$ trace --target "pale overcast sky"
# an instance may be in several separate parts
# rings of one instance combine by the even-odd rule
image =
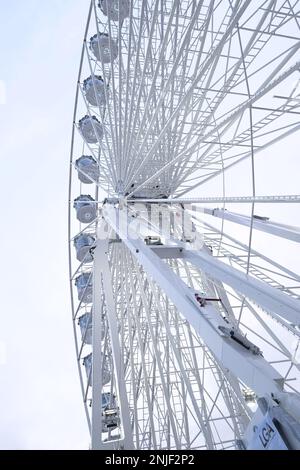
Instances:
[[[1,360],[0,371],[1,388],[0,413],[0,449],[89,448],[89,438],[81,399],[73,339],[68,283],[67,218],[68,169],[73,107],[81,47],[88,8],[89,0],[34,0],[9,2],[0,0],[1,22],[0,34],[1,40],[0,66],[1,96],[3,103],[3,83],[6,88],[6,103],[0,105],[1,134],[0,147],[1,162],[2,222],[1,238],[2,252],[1,280],[2,294],[0,341]]]
[[[0,32],[0,114],[1,126],[0,155],[1,160],[2,222],[1,239],[2,257],[1,276],[2,298],[0,340],[0,449],[88,449],[89,439],[80,392],[72,330],[68,280],[67,223],[68,170],[72,119],[76,81],[89,0],[42,0],[13,1],[0,0],[1,25]],[[299,194],[299,134],[288,141],[277,146],[275,154],[271,152],[257,163],[257,194]],[[268,214],[280,221],[299,225],[299,211],[298,206],[278,210],[274,207],[268,207]],[[238,194],[238,187],[245,184],[239,177],[242,171],[249,172],[249,162],[234,171],[235,184],[228,187],[228,194]],[[289,254],[290,267],[299,271],[299,249],[295,257],[294,248]],[[286,259],[287,253],[278,242],[277,258]],[[262,249],[275,251],[267,241]],[[6,100],[3,95],[4,86],[6,90]]]

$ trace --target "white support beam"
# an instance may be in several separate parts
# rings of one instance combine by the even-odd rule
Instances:
[[[230,286],[238,292],[244,295],[269,313],[278,315],[294,325],[300,325],[300,307],[299,300],[293,298],[264,282],[242,272],[234,268],[207,254],[204,250],[198,251],[190,250],[186,250],[184,243],[172,238],[172,247],[178,246],[182,249],[181,253],[184,259],[190,262],[196,266],[209,277],[217,280]],[[146,227],[145,222],[141,217],[138,219],[140,226]],[[119,212],[119,219],[121,223],[126,224],[126,221]],[[163,236],[164,234],[158,227],[157,233]],[[165,234],[167,238],[169,238],[169,234]]]
[[[206,208],[202,208],[205,214],[208,214],[212,216],[230,221],[235,223],[241,225],[249,227],[253,226],[254,229],[296,242],[300,244],[300,228],[298,227],[286,225],[266,219],[260,218],[256,216],[252,218],[246,215],[240,214],[217,208],[215,209]]]
[[[93,449],[98,449],[123,448],[127,450],[134,449],[129,407],[124,376],[123,365],[121,361],[121,352],[118,329],[117,319],[112,288],[111,274],[108,259],[108,240],[98,239],[94,254],[94,296],[93,315],[95,318],[93,325],[93,393],[92,413],[94,418],[92,420],[92,445]],[[102,442],[101,437],[102,432],[101,421],[102,417],[99,419],[102,409],[101,391],[102,387],[101,374],[101,363],[102,359],[101,354],[101,291],[100,289],[101,277],[106,307],[114,368],[116,379],[115,383],[120,411],[121,424],[123,429],[123,436],[116,441],[112,441],[105,443]],[[99,414],[98,406],[100,410]]]
[[[95,262],[93,270],[93,303],[92,326],[92,341],[93,353],[92,376],[92,408],[91,431],[91,446],[93,450],[112,449],[109,445],[104,446],[101,439],[102,433],[102,397],[101,393],[102,389],[102,359],[102,331],[103,327],[102,312],[101,283],[101,272],[100,263]],[[98,246],[95,251],[95,257],[98,258],[101,247]]]
[[[251,300],[268,312],[274,312],[295,325],[300,325],[300,304],[298,300],[291,297],[272,287],[267,284],[228,265],[215,258],[208,255],[202,251],[193,251],[183,250],[184,259],[185,259],[204,272],[211,278],[219,279],[222,283],[230,286],[238,292]]]
[[[217,203],[246,203],[250,204],[255,203],[255,204],[260,203],[300,203],[300,195],[274,195],[270,196],[251,196],[229,197],[201,197],[179,198],[157,199],[128,199],[127,202],[130,203],[138,202],[139,203],[149,203],[172,204],[180,204]]]
[[[146,271],[158,284],[186,319],[200,336],[222,366],[230,371],[258,394],[258,396],[262,396],[266,393],[280,393],[283,385],[283,379],[273,367],[260,355],[254,354],[235,341],[223,334],[218,326],[228,326],[218,311],[209,303],[203,307],[195,302],[195,294],[172,270],[168,265],[164,262],[140,239],[136,238],[136,233],[128,236],[127,229],[130,222],[127,218],[126,212],[109,206],[104,206],[103,215],[107,222],[120,237]],[[121,223],[116,223],[117,219]]]

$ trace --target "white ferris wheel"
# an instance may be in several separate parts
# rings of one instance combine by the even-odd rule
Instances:
[[[265,193],[259,187],[258,164],[273,155],[275,167],[278,148],[300,130],[299,72],[300,68],[300,1],[291,0],[92,0],[84,39],[77,90],[72,139],[69,203],[69,239],[71,296],[77,359],[84,403],[93,449],[300,449],[300,291],[300,275],[276,256],[286,246],[294,257],[299,248],[300,230],[287,216],[299,212],[300,195],[271,190],[272,171],[265,175]],[[272,215],[287,214],[286,222]]]

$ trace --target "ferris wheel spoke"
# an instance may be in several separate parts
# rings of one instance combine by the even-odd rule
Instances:
[[[252,220],[253,228],[257,230],[261,231],[281,237],[300,243],[300,228],[296,227],[289,226],[272,221],[268,218],[261,218],[257,216],[254,216],[255,220]],[[243,225],[249,227],[251,226],[251,218],[245,215],[219,209],[215,209],[201,208],[198,209],[203,210],[203,214],[209,214],[210,216],[227,220],[237,224]]]
[[[261,91],[254,95],[244,104],[238,107],[236,111],[235,110],[231,116],[234,123],[234,118],[238,117],[238,115],[243,113],[246,109],[267,93],[273,88],[275,87],[293,73],[299,68],[299,64],[297,63],[291,67],[284,73],[272,82],[267,84],[265,88],[261,88]],[[225,126],[225,130],[220,132],[220,137],[231,125],[231,120],[225,117],[225,120],[220,124],[216,127],[219,129],[228,123],[227,129]],[[274,119],[278,118],[278,110],[274,110],[273,115]],[[204,140],[208,139],[213,132],[212,131],[205,136],[204,135]],[[270,144],[266,144],[257,150],[263,149]],[[247,158],[250,154],[242,158]],[[264,125],[264,121],[262,121],[262,125]],[[203,159],[203,155],[199,160]],[[295,52],[294,50],[293,56]],[[283,136],[286,137],[286,135]],[[208,153],[208,151],[205,152]]]
[[[166,384],[166,379],[164,373],[164,369],[161,360],[160,356],[159,351],[156,345],[154,330],[152,325],[151,318],[149,312],[149,305],[142,289],[141,294],[142,298],[148,323],[148,326],[153,346],[156,362],[158,369],[162,386],[165,391],[167,389]],[[168,411],[172,432],[176,448],[181,448],[181,445],[172,408],[170,398],[166,392],[165,396],[166,404]],[[140,290],[142,287],[140,269],[136,263],[134,263],[139,284]]]
[[[263,318],[261,314],[258,314],[253,305],[252,305],[245,299],[241,298],[248,310],[255,318],[261,325],[263,329],[263,334],[261,337],[255,330],[250,331],[249,325],[242,323],[242,316],[240,322],[243,328],[252,334],[252,335],[257,337],[260,336],[260,340],[265,343],[272,348],[281,353],[284,358],[293,363],[293,356],[294,350],[293,352],[286,347],[278,336],[276,336],[272,330]],[[299,371],[299,364],[295,364],[295,366]],[[272,342],[269,341],[272,340]]]
[[[143,337],[142,332],[142,328],[140,323],[141,317],[141,311],[137,316],[134,312],[140,311],[140,308],[138,308],[137,303],[138,295],[137,286],[133,278],[133,269],[132,260],[130,260],[129,279],[131,290],[133,294],[133,303],[134,309],[132,313],[132,320],[136,323],[137,337],[140,353],[141,351],[141,367],[140,371],[138,384],[139,390],[139,394],[133,399],[138,399],[140,394],[142,394],[142,387],[145,391],[145,401],[147,405],[148,411],[148,419],[150,427],[150,432],[149,445],[156,449],[157,447],[156,434],[156,430],[153,417],[153,389],[151,389],[151,384],[149,375],[148,370],[145,359],[145,354],[147,343]],[[141,382],[141,373],[144,379]],[[141,305],[143,305],[143,301],[141,297]],[[148,327],[146,331],[146,337],[147,335]],[[145,284],[142,288],[145,289]],[[141,441],[141,446],[143,443]],[[143,383],[143,386],[140,385]]]
[[[157,60],[157,64],[154,70],[152,70],[153,76],[151,85],[147,96],[145,101],[143,114],[140,120],[139,126],[139,130],[135,138],[138,143],[138,141],[141,133],[146,122],[147,116],[149,111],[149,107],[153,99],[155,99],[155,109],[158,109],[158,103],[156,99],[156,92],[155,88],[157,83],[158,75],[161,68],[161,64],[164,59],[164,54],[168,45],[169,39],[169,35],[171,31],[172,22],[174,18],[176,11],[178,17],[178,8],[174,2],[169,17],[166,30],[164,35],[162,43],[159,50],[159,55]],[[136,110],[132,128],[134,133],[134,131],[139,109],[137,105]],[[147,48],[146,57],[150,55],[151,48],[148,46],[151,46],[151,34]],[[153,14],[153,18],[151,26],[151,32],[153,36],[153,29],[155,25],[155,17]],[[132,141],[133,133],[131,133],[130,140],[127,147],[127,154],[130,147],[130,142]],[[144,81],[141,81],[139,92],[139,96],[144,87],[142,86]],[[147,64],[145,61],[144,67],[142,79],[143,79],[146,69]],[[130,167],[127,172],[127,181],[130,175],[129,171],[132,171],[132,168]],[[156,123],[158,117],[157,115],[153,117],[153,123]],[[158,8],[159,3],[158,1],[157,6]],[[145,142],[145,137],[143,137],[143,138]],[[155,7],[155,12],[157,13]]]
[[[201,129],[205,129],[209,124],[209,122],[213,119],[218,108],[224,99],[233,88],[246,67],[250,65],[262,49],[261,47],[255,51],[254,55],[250,55],[251,59],[246,65],[246,58],[250,53],[251,49],[256,45],[256,34],[254,34],[245,49],[245,51],[241,50],[241,58],[235,66],[228,69],[229,62],[227,62],[225,72],[218,82],[211,84],[212,79],[218,62],[216,60],[214,67],[212,67],[208,81],[205,85],[205,92],[201,104],[197,105],[198,109],[195,114],[194,123],[189,134],[185,137],[185,141],[189,142],[192,134],[198,126],[197,122],[198,122],[202,110],[202,106],[207,93],[211,88],[215,88],[223,78],[225,79],[220,92],[216,93],[214,98],[208,103],[207,110],[209,111],[208,116],[201,125]],[[266,20],[266,15],[262,17],[261,24]],[[241,115],[237,128],[237,130],[242,117]],[[238,35],[239,33],[239,26],[238,28]],[[229,79],[227,77],[229,73]],[[249,91],[248,93],[248,99],[249,97]]]
[[[183,38],[181,45],[174,60],[173,66],[158,98],[155,111],[152,116],[148,125],[146,132],[143,136],[143,140],[141,145],[138,150],[141,155],[147,142],[147,137],[149,136],[153,126],[156,121],[159,112],[164,99],[164,97],[172,83],[175,71],[183,57],[183,53],[188,44],[193,27],[199,16],[203,4],[202,0],[197,6]],[[148,96],[151,98],[161,65],[160,65],[168,38],[168,34],[176,8],[176,3],[174,3],[171,11],[167,28],[162,45],[160,54],[154,75],[153,83]],[[148,101],[145,105],[145,110],[141,120],[140,129],[139,133],[137,135],[137,140],[139,139],[141,130],[142,130],[145,123],[145,117],[147,116],[148,108]],[[146,160],[146,157],[141,163],[138,169],[137,169],[132,177],[134,177],[138,171],[140,171]],[[159,142],[160,138],[156,141]]]
[[[176,116],[181,112],[182,107],[188,100],[194,89],[198,84],[201,75],[199,74],[193,81],[186,92],[184,97],[180,100],[171,117],[170,117],[160,133],[156,141],[149,152],[145,156],[140,166],[136,171],[136,172],[140,171],[141,167],[152,157],[158,146],[160,141],[164,136],[168,130]],[[233,19],[225,33],[213,52],[204,63],[201,73],[205,73],[215,58],[223,48],[227,40],[234,28],[239,18],[250,4],[247,0],[242,7],[237,12],[237,5],[234,9]],[[149,133],[154,119],[157,115],[161,99],[159,100],[157,109],[153,116],[148,128],[148,130],[144,138],[144,143]],[[187,41],[189,38],[188,31],[178,54],[178,61],[181,56]],[[152,181],[153,177],[152,177],[129,194],[130,196],[137,192],[140,189],[148,182]],[[179,155],[174,160],[163,167],[157,174],[161,174],[168,166],[179,159]],[[195,21],[199,13],[198,8],[197,8],[194,14]],[[169,85],[169,80],[163,89],[166,90]],[[143,145],[139,148],[139,152],[143,152]],[[177,63],[175,60],[174,67]]]
[[[182,398],[183,399],[184,399],[185,393],[186,392],[178,392],[181,394]],[[154,289],[152,289],[152,292],[154,292]],[[178,332],[177,330],[177,334],[178,336]],[[188,408],[189,410],[189,405]]]
[[[248,257],[249,247],[246,245],[242,244],[237,240],[224,232],[222,233],[223,239],[230,240],[231,244],[228,241],[222,240],[221,247],[218,242],[214,240],[214,235],[217,234],[221,235],[220,231],[206,222],[203,222],[204,226],[210,229],[211,233],[206,237],[205,243],[213,249],[218,249],[218,254],[226,258],[226,257],[232,261],[245,268],[243,258]],[[264,275],[264,282],[268,281],[268,273],[275,274],[278,276],[288,279],[297,283],[300,279],[299,275],[287,269],[280,264],[264,255],[256,250],[252,249],[251,252],[251,256],[259,260],[262,264],[261,268],[262,272],[260,273],[255,268],[259,267],[255,262],[251,262],[251,267],[253,263],[253,269],[250,273],[255,276],[255,271],[260,275],[261,279]],[[289,292],[289,289],[285,287],[284,290],[291,295],[294,296],[293,292]],[[270,279],[270,285],[276,284],[276,280]],[[282,288],[281,284],[277,283],[277,287],[278,289]],[[267,265],[266,267],[265,261]]]
[[[245,409],[242,409],[239,404],[239,413],[236,417],[237,421],[243,421],[244,427],[248,422],[246,415]],[[186,262],[183,260],[184,269],[187,276],[189,285],[195,288],[195,286],[192,279],[192,275],[188,267]],[[238,425],[235,422],[233,410],[233,407],[227,394],[226,401],[227,405],[231,411],[231,416],[236,429]],[[203,394],[201,392],[202,404],[204,408],[204,412],[205,420],[208,421],[209,417],[206,410],[205,401]],[[234,386],[235,391],[239,390],[239,386],[237,380],[231,377],[230,382],[232,386]],[[188,326],[189,336],[191,341],[193,342],[190,325]],[[178,267],[178,262],[176,262],[177,267],[176,271],[178,276],[180,274]],[[242,399],[240,391],[239,392],[239,401],[243,400]],[[202,392],[202,388],[199,383],[199,390]],[[200,281],[203,282],[203,276]],[[212,415],[212,409],[209,414]],[[233,318],[229,314],[229,318]],[[193,358],[195,361],[195,354]],[[190,350],[194,353],[193,349]],[[200,379],[199,375],[197,374],[199,379]],[[197,370],[195,367],[195,372]]]
[[[123,144],[126,148],[126,143],[127,137],[126,130],[128,127],[128,117],[129,107],[130,87],[131,86],[130,79],[130,67],[133,62],[133,56],[132,51],[134,48],[131,43],[134,42],[133,19],[133,2],[130,2],[129,23],[128,31],[127,54],[127,63],[125,75],[127,80],[124,80],[125,92],[124,91],[125,96],[124,101],[124,116],[123,127],[124,125],[123,134]],[[123,150],[123,161],[125,165],[126,159]],[[131,95],[132,97],[132,90]]]
[[[158,14],[158,10],[160,2],[159,0],[156,0],[151,20],[151,23],[149,22],[147,5],[145,2],[145,7],[146,11],[145,15],[146,23],[148,31],[148,42],[143,65],[141,73],[139,75],[139,84],[137,94],[137,98],[134,112],[132,109],[131,115],[132,119],[128,122],[132,123],[131,130],[131,133],[128,128],[126,140],[126,146],[124,150],[124,154],[126,155],[126,161],[128,158],[128,149],[131,149],[131,144],[134,131],[135,131],[138,113],[144,88],[145,79],[147,67],[149,67],[151,57],[152,41],[154,29],[156,25]],[[136,56],[136,60],[140,59],[138,55],[140,49],[139,49]],[[131,99],[132,105],[136,100]],[[134,82],[138,80],[134,77]],[[127,53],[130,54],[130,49]]]
[[[133,295],[130,302],[129,295],[130,291],[128,279],[129,278],[125,277],[126,294],[126,298],[128,326],[129,334],[128,334],[130,350],[130,369],[132,389],[133,401],[133,429],[135,433],[136,445],[138,449],[140,445],[140,440],[139,431],[140,433],[138,418],[138,397],[139,393],[137,389],[138,385],[134,360],[136,353],[133,342],[134,342],[135,334],[133,338],[131,333],[134,329],[134,333],[138,335],[137,327],[132,322],[131,302],[133,299]]]
[[[157,298],[154,287],[150,280],[150,286],[152,286],[152,290],[154,293],[155,302],[160,314],[160,318],[163,320],[165,328],[169,336],[169,340],[171,347],[172,345],[173,352],[175,356],[180,369],[181,375],[184,381],[185,385],[187,389],[194,408],[194,411],[201,425],[202,431],[206,436],[206,441],[208,448],[213,448],[213,443],[210,434],[206,432],[206,425],[203,420],[200,411],[199,413],[198,405],[195,398],[188,378],[182,363],[180,356],[180,354],[175,345],[170,328],[163,311]]]
[[[234,161],[223,167],[223,166],[215,171],[210,175],[205,175],[201,178],[199,178],[198,183],[191,186],[187,189],[179,190],[177,194],[178,197],[181,197],[185,194],[215,178],[223,172],[225,172],[247,159],[251,157],[252,152],[243,152],[242,154],[238,154],[229,158]],[[254,146],[253,151],[254,155],[258,154],[262,152],[272,145],[274,145],[284,139],[288,137],[296,132],[300,130],[300,125],[296,123],[292,124],[292,128],[278,136],[275,137],[268,142],[258,147]],[[196,167],[199,169],[204,169],[207,167],[207,163],[205,162]],[[190,169],[190,172],[195,171],[196,165]],[[182,184],[186,180],[187,176],[186,175],[184,180],[179,184]],[[210,164],[210,159],[214,157],[213,153],[211,158],[210,156],[208,163]],[[219,152],[217,149],[216,153],[219,157]],[[198,161],[201,161],[200,157]],[[281,130],[281,128],[278,129]]]
[[[127,101],[125,105],[126,110],[130,109],[129,110],[129,116],[126,122],[127,126],[127,133],[125,127],[124,131],[125,133],[124,140],[127,149],[129,135],[128,135],[130,124],[132,121],[134,109],[135,96],[138,78],[139,73],[138,71],[140,66],[139,61],[140,53],[142,45],[142,37],[145,18],[145,14],[146,2],[142,3],[138,29],[138,35],[136,48],[135,55],[135,63],[134,67],[132,83],[131,88],[131,95],[129,95],[129,89],[126,93],[126,99]],[[131,51],[129,48],[128,52],[128,62],[131,55]],[[129,70],[127,72],[129,75]]]

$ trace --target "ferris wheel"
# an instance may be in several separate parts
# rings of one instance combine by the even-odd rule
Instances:
[[[300,240],[300,228],[288,219],[276,220],[276,207],[288,214],[299,211],[300,195],[271,190],[272,170],[266,176],[265,193],[259,189],[257,163],[274,155],[275,167],[277,149],[300,129],[300,54],[300,2],[293,0],[91,0],[81,57],[73,124],[69,201],[69,244],[72,311],[78,367],[92,449],[300,449],[300,274],[276,256],[284,245],[296,255]]]

